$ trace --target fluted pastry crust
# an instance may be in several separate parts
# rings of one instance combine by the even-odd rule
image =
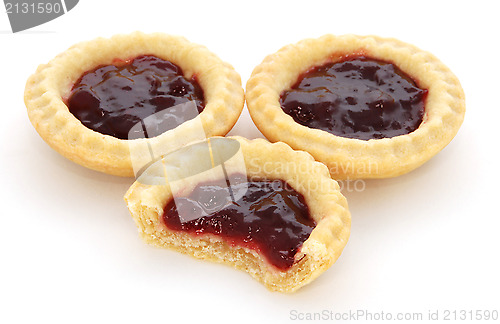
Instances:
[[[117,35],[110,38],[99,38],[77,44],[57,56],[47,64],[40,65],[37,70],[27,81],[24,98],[30,120],[42,138],[54,149],[67,158],[83,166],[106,173],[122,176],[134,176],[129,147],[131,140],[123,140],[96,132],[84,126],[68,109],[64,101],[69,95],[73,85],[83,73],[103,64],[110,64],[116,59],[127,60],[142,55],[154,55],[162,59],[168,60],[181,67],[187,79],[195,75],[204,92],[205,100],[205,108],[200,115],[161,135],[153,138],[132,140],[138,145],[149,145],[153,148],[158,147],[177,147],[192,140],[192,135],[200,125],[200,121],[207,136],[224,135],[234,126],[243,108],[244,98],[240,77],[230,65],[222,61],[205,47],[188,41],[182,37],[159,33],[147,34],[136,32],[128,35]]]
[[[453,138],[462,124],[465,112],[465,96],[458,79],[444,64],[433,55],[414,46],[395,39],[367,36],[346,35],[342,36],[326,35],[317,39],[306,39],[292,45],[285,46],[277,52],[265,58],[262,63],[255,68],[246,86],[246,100],[252,118],[259,129],[271,142],[283,141],[295,149],[308,151],[317,160],[326,164],[332,176],[337,179],[376,178],[394,177],[408,172],[423,164],[446,146]],[[353,139],[334,135],[322,130],[310,128],[296,123],[292,117],[283,112],[279,102],[280,94],[291,87],[302,73],[312,67],[335,61],[348,54],[361,54],[366,56],[391,62],[418,82],[420,87],[428,90],[423,121],[419,128],[408,134],[389,138],[365,140]]]
[[[286,271],[279,270],[270,264],[256,251],[243,247],[228,245],[222,238],[212,235],[193,235],[185,232],[168,230],[161,219],[166,205],[173,197],[169,185],[150,185],[141,183],[140,179],[134,183],[125,195],[125,200],[133,218],[138,226],[141,237],[147,242],[156,246],[173,249],[198,258],[224,263],[247,272],[271,290],[285,292],[292,292],[315,279],[336,261],[347,242],[350,231],[350,216],[346,200],[340,192],[337,182],[332,180],[325,165],[314,161],[311,155],[305,152],[295,151],[283,142],[272,144],[262,138],[250,141],[240,137],[229,137],[239,142],[244,157],[247,176],[253,179],[282,179],[303,195],[310,211],[311,216],[317,224],[295,257],[296,263]],[[206,179],[202,176],[189,184],[189,188],[182,188],[183,192],[189,192],[198,183],[203,183]]]

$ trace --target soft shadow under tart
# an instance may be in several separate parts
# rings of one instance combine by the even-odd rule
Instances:
[[[382,178],[397,176],[413,170],[427,161],[442,149],[453,139],[461,125],[465,114],[465,102],[464,93],[457,78],[444,64],[431,54],[399,40],[372,36],[346,35],[342,36],[326,35],[317,39],[307,39],[285,47],[267,57],[256,67],[247,83],[246,100],[252,118],[259,129],[270,141],[284,141],[295,149],[307,151],[317,160],[326,164],[332,176],[337,179]]]
[[[27,81],[25,92],[25,102],[31,122],[42,138],[54,149],[67,158],[88,168],[110,174],[122,176],[134,176],[135,167],[134,162],[147,163],[142,153],[134,157],[131,148],[144,147],[155,153],[168,151],[206,136],[225,135],[234,126],[243,108],[244,98],[240,77],[230,65],[222,61],[205,47],[188,41],[182,37],[159,33],[147,34],[136,32],[128,35],[117,35],[108,39],[100,38],[76,44],[46,64],[39,66],[37,70]],[[190,102],[195,107],[189,118],[177,118],[188,110]],[[144,127],[138,130],[130,129],[134,123]],[[161,121],[152,122],[159,113]],[[147,118],[149,113],[155,114],[155,118]],[[102,85],[98,78],[103,78]]]

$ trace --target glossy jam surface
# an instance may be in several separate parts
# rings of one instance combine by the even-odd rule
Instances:
[[[100,66],[93,70],[86,72],[75,84],[67,101],[69,111],[87,127],[102,134],[109,135],[122,139],[129,139],[129,132],[133,126],[142,123],[144,130],[131,136],[135,138],[142,137],[154,137],[166,131],[166,125],[179,125],[183,122],[193,118],[192,114],[185,113],[176,108],[169,113],[168,108],[191,101],[195,102],[198,113],[204,109],[204,96],[201,88],[194,78],[189,80],[184,77],[181,68],[172,63],[150,55],[145,55],[126,62],[121,61],[111,65]],[[161,118],[146,118],[162,111],[166,111]]]
[[[188,232],[194,235],[213,234],[223,238],[229,244],[235,246],[241,246],[253,249],[265,257],[267,261],[279,269],[286,270],[293,265],[295,256],[303,243],[309,236],[315,225],[310,217],[308,208],[303,196],[282,180],[273,180],[251,181],[237,174],[237,184],[232,186],[230,195],[224,181],[199,184],[186,198],[178,198],[169,202],[165,209],[163,217],[165,224],[169,229]],[[241,197],[234,202],[230,197]]]
[[[425,99],[428,91],[417,87],[416,82],[394,65],[387,62],[372,59],[362,56],[346,57],[343,61],[315,67],[303,74],[291,89],[282,93],[280,99],[281,108],[298,123],[309,127],[323,130],[338,136],[363,140],[387,138],[411,133],[419,127],[423,120]]]

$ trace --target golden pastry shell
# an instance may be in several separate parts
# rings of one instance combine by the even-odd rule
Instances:
[[[100,65],[111,64],[116,59],[127,60],[142,55],[153,55],[172,62],[182,68],[185,77],[190,78],[194,73],[203,90],[205,97],[205,108],[201,114],[177,127],[154,138],[132,140],[138,145],[149,145],[153,148],[178,147],[192,140],[192,134],[196,132],[201,122],[206,136],[225,135],[237,121],[244,104],[244,96],[239,74],[228,64],[222,61],[204,46],[192,43],[182,37],[158,33],[147,34],[139,32],[124,35],[116,35],[108,39],[100,38],[76,44],[54,58],[48,64],[40,65],[34,74],[27,81],[24,98],[30,120],[41,137],[54,149],[67,158],[83,166],[106,173],[121,176],[135,176],[129,150],[130,140],[124,140],[96,132],[86,127],[70,113],[64,101],[68,97],[74,83],[86,72]]]
[[[285,46],[277,52],[266,57],[261,64],[256,67],[246,85],[246,95],[247,105],[252,118],[259,129],[271,142],[284,141],[294,149],[307,151],[313,155],[315,159],[328,165],[332,177],[339,179],[375,178],[394,177],[408,172],[423,164],[446,146],[453,138],[462,124],[465,112],[465,98],[463,90],[457,77],[435,56],[414,46],[396,39],[371,36],[343,35],[344,36],[326,35],[316,39],[306,39],[292,45]],[[335,61],[346,55],[361,54],[372,58],[390,61],[418,82],[420,87],[428,90],[423,123],[412,133],[391,138],[363,140],[340,137],[318,129],[309,128],[296,123],[291,116],[284,113],[279,103],[280,94],[294,84],[300,75],[312,67]]]
[[[161,218],[166,204],[173,198],[169,185],[150,185],[136,181],[124,196],[132,216],[138,227],[140,235],[146,242],[156,246],[173,249],[198,258],[224,263],[245,271],[272,291],[292,292],[315,279],[337,260],[347,242],[350,231],[350,215],[345,197],[340,192],[338,183],[330,178],[326,165],[316,162],[309,153],[293,150],[284,143],[280,142],[272,144],[263,139],[249,140],[239,137],[227,137],[239,141],[244,157],[247,177],[254,179],[282,179],[304,196],[312,217],[317,224],[309,237],[303,244],[299,253],[294,257],[298,261],[289,269],[285,271],[277,270],[253,250],[240,247],[232,247],[216,236],[194,236],[188,233],[171,231],[163,223]],[[204,181],[203,177],[191,184],[191,188]]]

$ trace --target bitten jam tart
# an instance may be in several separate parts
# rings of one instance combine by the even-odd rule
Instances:
[[[270,55],[255,69],[247,83],[247,104],[252,118],[259,129],[270,140],[287,142],[292,148],[307,151],[317,160],[326,164],[332,176],[337,179],[380,178],[397,176],[413,170],[427,161],[442,149],[453,139],[461,125],[465,114],[465,102],[464,93],[458,80],[452,72],[433,55],[401,41],[373,36],[361,36],[349,35],[339,36],[327,35],[317,39],[307,39],[293,45],[286,46],[274,54]]]
[[[129,189],[125,196],[125,200],[142,238],[150,244],[175,250],[199,258],[227,264],[247,272],[271,290],[285,292],[292,292],[315,279],[336,261],[347,242],[350,231],[350,216],[345,198],[340,192],[337,182],[331,178],[325,165],[316,161],[306,152],[295,151],[283,142],[272,144],[263,139],[249,140],[240,137],[210,138],[212,156],[233,155],[221,152],[236,144],[243,157],[241,164],[229,159],[224,163],[226,177],[218,178],[198,166],[206,160],[194,145],[186,147],[170,161],[162,161],[155,171],[146,170]],[[197,169],[203,171],[183,178],[181,186],[159,181],[165,169],[176,162],[182,161],[182,170],[172,166],[174,172]],[[148,176],[156,181],[148,181]],[[164,178],[172,179],[171,175]]]
[[[75,45],[38,69],[27,81],[25,92],[25,100],[30,120],[42,138],[53,148],[67,158],[88,168],[119,176],[133,176],[137,166],[134,162],[148,163],[144,150],[160,154],[208,136],[224,135],[233,127],[243,108],[244,98],[240,77],[230,65],[222,61],[203,46],[191,43],[181,37],[158,33],[150,34],[137,32],[127,35],[116,35],[109,39],[101,38]],[[141,150],[134,147],[146,148]]]

